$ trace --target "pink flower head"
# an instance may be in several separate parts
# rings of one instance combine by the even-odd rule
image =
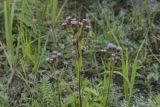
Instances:
[[[67,61],[63,61],[63,64],[67,66],[69,63]]]
[[[116,61],[120,61],[121,59],[121,57],[120,56],[116,56],[115,59]]]
[[[74,20],[73,21],[72,19],[71,24],[74,25],[78,24],[78,21]]]
[[[54,51],[53,50],[52,55],[57,55],[58,53],[58,51]]]
[[[52,55],[51,58],[55,60],[56,59],[58,58],[58,55]]]
[[[111,43],[110,42],[107,46],[108,49],[116,49],[117,47],[117,46]]]
[[[78,20],[74,17],[70,20],[74,21]]]

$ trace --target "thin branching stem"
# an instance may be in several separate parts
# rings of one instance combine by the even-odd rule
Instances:
[[[82,103],[81,92],[81,80],[80,67],[78,67],[78,89],[79,97],[79,101],[80,107],[82,107]],[[77,55],[77,59],[78,65],[80,65],[80,61],[79,63],[80,59],[80,55],[81,57],[78,41],[76,44]]]
[[[109,96],[110,90],[112,83],[113,72],[113,68],[112,59],[111,59],[110,63],[109,67],[110,65],[109,70],[110,71],[109,76],[108,86],[107,99],[107,104],[109,102],[108,99],[109,101]]]

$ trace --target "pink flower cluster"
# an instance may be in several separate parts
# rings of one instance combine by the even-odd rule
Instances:
[[[108,48],[109,51],[110,50],[116,51],[120,52],[122,49],[121,47],[116,45],[112,43],[108,43],[106,47],[102,49],[101,50],[102,53],[106,53]],[[112,55],[112,60],[116,61],[120,61],[121,59],[121,57],[117,55],[113,54]]]
[[[105,48],[101,49],[101,52],[105,53],[106,51],[107,53],[107,49],[110,49],[118,51],[118,52],[122,50],[123,49],[119,46],[116,46],[116,45],[112,43],[108,43],[108,44]]]
[[[83,19],[82,21],[78,21],[74,16],[70,16],[66,17],[62,24],[62,26],[67,27],[69,25],[71,25],[74,29],[78,29],[83,28],[81,29],[85,31],[89,31],[89,30],[91,27],[89,23],[89,20],[87,19]]]
[[[112,60],[115,61],[120,61],[121,59],[121,57],[117,55],[112,54]]]
[[[46,61],[51,64],[52,63],[56,61],[62,54],[57,51],[53,51],[51,57],[50,58],[46,58]]]
[[[107,45],[107,49],[111,49],[119,51],[123,50],[122,49],[121,47],[114,45],[116,44],[110,43]]]

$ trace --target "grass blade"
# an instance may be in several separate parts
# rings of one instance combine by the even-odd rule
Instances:
[[[136,75],[138,66],[137,63],[138,65],[138,58],[139,54],[143,47],[146,40],[147,39],[144,39],[139,48],[136,56],[134,60],[132,71],[130,83],[130,99],[132,97],[133,91],[134,86],[135,82]],[[129,99],[129,101],[130,101],[130,100]]]

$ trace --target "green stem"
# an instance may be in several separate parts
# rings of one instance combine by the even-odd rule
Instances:
[[[80,107],[82,107],[82,103],[81,92],[81,80],[80,69],[79,71],[79,97]]]
[[[82,107],[82,103],[81,92],[81,75],[80,71],[81,67],[78,67],[78,87],[79,91],[78,89],[79,95],[79,99],[80,107]],[[77,55],[78,59],[77,57],[78,61],[77,60],[78,64],[79,66],[80,64],[80,54],[79,45],[77,43]]]
[[[61,107],[61,97],[60,86],[60,82],[61,78],[60,75],[57,75],[57,87],[58,99],[59,107]]]
[[[110,90],[112,83],[113,72],[113,68],[112,61],[111,59],[110,63],[109,67],[110,66],[109,70],[110,68],[109,72],[110,71],[109,77],[108,86],[107,99],[107,104],[109,102],[108,99],[109,101],[109,96]]]

